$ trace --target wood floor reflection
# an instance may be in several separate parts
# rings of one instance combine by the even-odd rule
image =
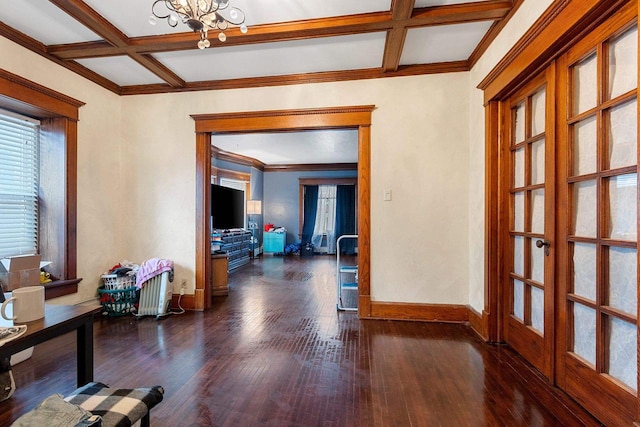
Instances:
[[[543,378],[506,347],[484,344],[467,325],[361,320],[353,313],[336,312],[335,260],[325,255],[310,258],[288,257],[263,257],[230,276],[230,296],[216,299],[212,308],[203,313],[192,312],[158,321],[152,318],[99,318],[95,325],[95,379],[119,388],[161,384],[166,389],[165,400],[152,411],[152,426],[169,426],[575,426],[599,424],[560,391],[547,385]],[[18,388],[13,398],[0,404],[0,423],[3,427],[53,393],[67,394],[75,388],[75,335],[67,335],[37,347],[31,359],[13,367]]]

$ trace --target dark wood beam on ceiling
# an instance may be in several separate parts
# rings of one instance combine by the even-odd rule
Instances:
[[[158,61],[148,55],[142,55],[135,52],[127,53],[127,48],[130,43],[129,38],[116,27],[81,0],[48,0],[102,38],[108,43],[121,51],[120,55],[128,55],[138,63],[150,71],[173,87],[180,87],[186,83],[177,75]]]
[[[385,73],[379,68],[311,73],[293,74],[288,75],[208,81],[186,83],[183,88],[173,88],[168,85],[160,84],[125,86],[121,88],[121,95],[157,94],[162,93],[196,91],[278,86],[300,84],[359,80],[394,77],[470,71],[468,60],[441,63],[401,66],[395,71]]]
[[[404,23],[410,18],[414,9],[415,0],[393,0],[391,7],[392,19],[395,24],[387,33],[382,64],[382,70],[385,72],[394,71],[398,68],[406,37],[407,29]]]
[[[454,24],[503,19],[508,14],[512,7],[512,1],[497,0],[468,3],[414,9],[413,13],[410,19],[405,25],[410,28],[448,24]]]
[[[231,28],[225,32],[228,40],[222,44],[215,37],[210,37],[211,48],[261,43],[307,39],[321,37],[339,36],[393,30],[396,26],[413,27],[501,19],[508,13],[511,1],[484,1],[484,2],[416,9],[407,19],[395,21],[390,12],[381,12],[264,25],[252,26],[247,34],[241,34],[238,28]],[[119,47],[100,41],[47,46],[47,52],[61,59],[74,59],[126,55],[195,49],[199,37],[191,31],[164,35],[129,38],[127,46]]]

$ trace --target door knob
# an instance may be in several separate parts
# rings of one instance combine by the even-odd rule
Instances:
[[[549,256],[549,254],[550,242],[546,240],[542,240],[538,239],[536,242],[536,246],[539,248],[545,247],[544,248],[544,250],[545,256]]]

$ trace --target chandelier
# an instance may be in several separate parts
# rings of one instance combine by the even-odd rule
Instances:
[[[241,33],[245,34],[248,30],[245,24],[245,15],[239,8],[228,5],[230,0],[155,0],[152,6],[152,14],[149,21],[152,25],[156,25],[157,19],[166,19],[168,24],[172,27],[176,27],[180,20],[195,32],[200,32],[200,41],[196,44],[201,50],[210,47],[210,42],[208,39],[208,31],[213,30],[219,30],[218,38],[221,42],[225,42],[227,38],[224,32],[230,24],[236,26],[240,26]],[[160,3],[164,4],[168,10],[168,13],[164,12],[156,13],[156,6]]]

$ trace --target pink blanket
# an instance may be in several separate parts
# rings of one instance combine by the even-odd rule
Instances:
[[[171,271],[174,265],[173,260],[165,259],[153,258],[143,262],[140,267],[137,273],[136,280],[136,287],[140,289],[144,286],[144,283],[150,279],[167,271]]]

